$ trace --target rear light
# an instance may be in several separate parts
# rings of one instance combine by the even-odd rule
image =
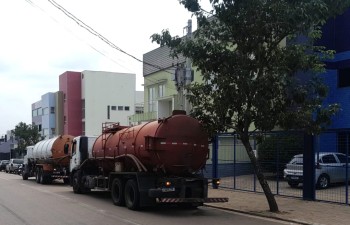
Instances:
[[[218,178],[213,178],[212,181],[212,187],[215,189],[217,189],[220,184],[220,179]]]

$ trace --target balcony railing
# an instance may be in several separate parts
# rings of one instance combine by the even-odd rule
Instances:
[[[157,119],[157,112],[155,111],[153,112],[147,112],[140,114],[135,114],[131,116],[129,116],[129,122],[132,123],[136,123],[143,122],[152,121]]]

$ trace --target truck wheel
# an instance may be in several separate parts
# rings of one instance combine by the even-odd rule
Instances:
[[[123,206],[125,205],[124,190],[124,185],[122,180],[118,178],[115,178],[112,183],[111,194],[112,199],[114,204],[118,206]]]
[[[42,184],[46,184],[46,177],[43,170],[42,169],[40,170],[39,183]]]
[[[25,172],[23,172],[22,175],[22,179],[24,180],[28,180],[29,174]]]
[[[36,182],[39,183],[40,183],[40,178],[41,174],[40,176],[41,172],[41,171],[38,167],[36,170]]]
[[[75,173],[74,171],[72,184],[73,188],[73,192],[77,194],[81,194],[82,192],[80,182],[80,171],[76,171]]]
[[[64,185],[65,184],[69,184],[70,182],[69,178],[63,178]]]
[[[135,210],[139,209],[140,195],[136,181],[133,179],[131,179],[127,181],[125,187],[125,203],[128,209]]]

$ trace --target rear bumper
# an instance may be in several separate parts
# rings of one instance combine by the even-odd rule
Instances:
[[[228,202],[228,198],[161,198],[160,197],[159,202],[164,203],[217,203]]]

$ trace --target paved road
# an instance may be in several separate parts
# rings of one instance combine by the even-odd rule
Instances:
[[[152,208],[137,212],[129,210],[123,207],[118,207],[113,205],[108,192],[100,192],[94,191],[87,195],[78,195],[73,193],[71,187],[60,183],[49,185],[41,185],[32,180],[23,181],[20,176],[6,173],[0,172],[0,225],[83,225],[111,224],[126,225],[159,225],[163,224],[172,225],[184,224],[189,225],[207,225],[218,224],[222,225],[229,224],[251,224],[268,225],[287,224],[283,222],[266,219],[205,207],[201,207],[196,210],[187,210],[172,206]]]

